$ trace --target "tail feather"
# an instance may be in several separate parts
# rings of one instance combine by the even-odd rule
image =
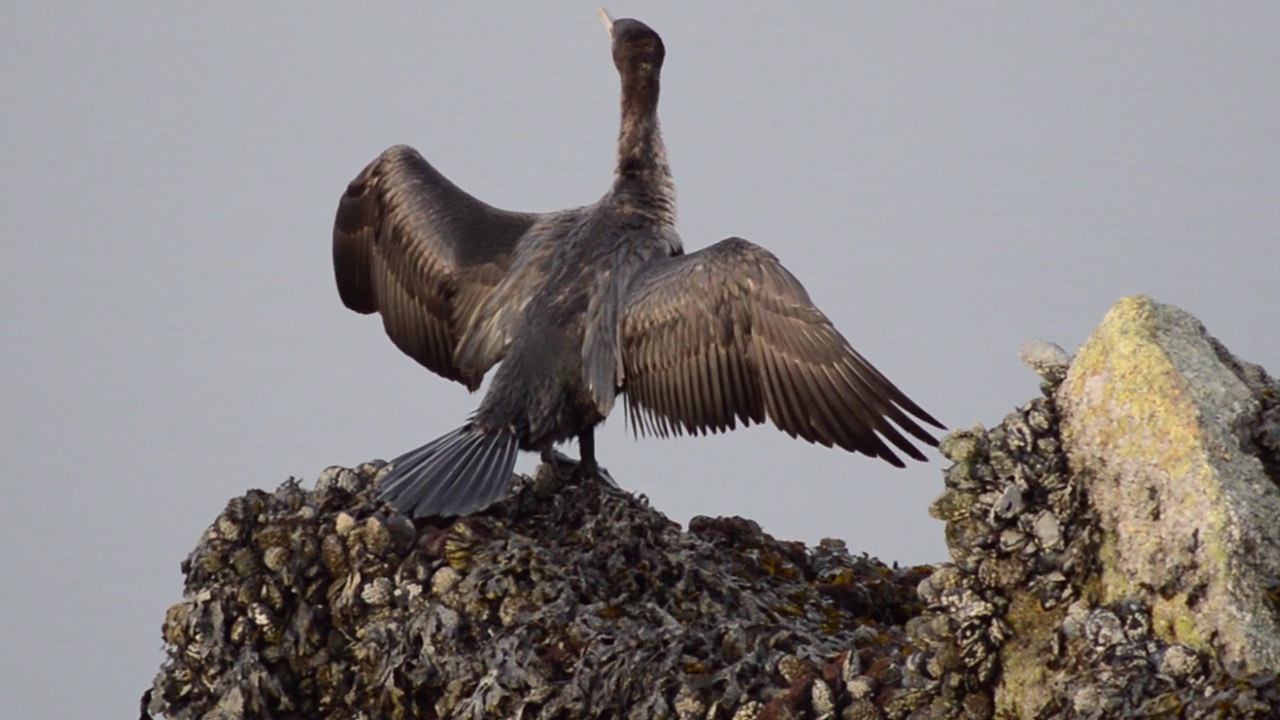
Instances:
[[[456,450],[461,449],[461,445],[470,439],[471,434],[455,431],[404,454],[392,461],[392,471],[381,480],[380,496],[385,499],[400,498],[399,505],[417,501],[434,488],[434,484],[421,482],[420,478],[433,476],[436,468],[442,458],[451,458]]]
[[[420,502],[419,506],[432,506],[446,503],[450,499],[469,492],[473,486],[471,482],[477,475],[478,465],[485,459],[487,447],[481,441],[484,436],[473,436],[458,447],[456,454],[447,458],[438,458],[431,472],[437,480]]]
[[[429,511],[449,496],[459,469],[465,467],[476,444],[476,435],[463,434],[445,442],[435,451],[420,449],[414,452],[416,457],[403,463],[407,471],[405,479],[400,483],[396,504],[405,512],[418,517],[448,513]]]
[[[512,432],[482,432],[469,424],[404,454],[392,461],[392,470],[381,479],[379,494],[381,498],[394,504],[399,511],[412,517],[455,516],[465,515],[482,510],[502,498],[512,475],[518,450],[518,440]]]

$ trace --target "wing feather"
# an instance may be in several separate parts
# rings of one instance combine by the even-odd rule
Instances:
[[[344,305],[358,313],[380,313],[386,332],[397,347],[433,372],[474,389],[498,357],[483,367],[462,367],[454,356],[460,339],[474,322],[477,310],[510,269],[518,240],[543,216],[502,210],[485,204],[454,185],[409,146],[395,146],[383,152],[351,182],[339,202],[333,231],[333,256],[336,285]]]
[[[932,447],[938,441],[916,421],[943,427],[854,350],[820,310],[813,305],[802,285],[767,250],[739,238],[729,238],[699,252],[662,259],[647,267],[631,284],[621,313],[619,336],[622,359],[620,385],[628,400],[628,413],[636,434],[674,435],[719,432],[769,419],[788,435],[873,456],[899,466],[904,464],[893,448],[919,461],[926,457],[901,431]]]

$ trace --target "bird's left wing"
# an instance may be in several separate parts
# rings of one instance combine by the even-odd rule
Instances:
[[[903,463],[884,440],[914,459],[926,459],[900,430],[933,447],[938,442],[912,418],[943,427],[856,352],[810,299],[802,285],[769,251],[739,238],[730,238],[697,252],[658,260],[641,272],[630,285],[620,316],[619,343],[622,366],[619,385],[628,398],[629,417],[637,434],[701,434],[769,420],[792,437],[881,458],[901,468]]]

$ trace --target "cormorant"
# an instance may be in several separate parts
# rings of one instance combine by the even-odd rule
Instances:
[[[685,255],[677,230],[674,188],[656,116],[665,46],[658,34],[637,19],[613,20],[601,9],[621,83],[621,119],[614,184],[594,205],[543,214],[512,212],[491,207],[456,187],[409,146],[388,148],[353,180],[340,200],[335,220],[333,253],[337,287],[345,306],[360,313],[379,313],[393,343],[428,369],[475,391],[488,370],[502,361],[478,411],[460,428],[397,458],[381,482],[381,496],[414,517],[464,515],[483,509],[503,497],[519,450],[550,452],[553,445],[576,437],[582,457],[573,474],[583,478],[600,472],[594,452],[594,428],[608,416],[619,394],[625,395],[633,432],[661,436],[720,432],[769,419],[791,436],[905,465],[888,445],[921,462],[926,458],[898,429],[933,447],[938,441],[911,417],[942,427],[853,349],[771,252],[738,237]]]

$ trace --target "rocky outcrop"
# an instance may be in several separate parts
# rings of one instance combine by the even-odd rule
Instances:
[[[1276,387],[1260,368],[1236,361],[1191,315],[1145,298],[1129,298],[1117,304],[1077,356],[1057,397],[1063,414],[1062,435],[1069,450],[1071,471],[1088,478],[1090,502],[1107,532],[1099,534],[1100,573],[1096,585],[1103,603],[1135,598],[1151,608],[1152,621],[1161,636],[1214,654],[1223,662],[1250,669],[1280,669],[1280,627],[1276,612],[1276,594],[1280,589],[1280,494],[1263,461],[1267,449],[1261,446],[1264,406],[1275,416]]]
[[[387,516],[370,495],[380,463],[326,471],[312,492],[290,482],[273,493],[257,492],[235,499],[207,532],[185,567],[189,582],[185,600],[170,611],[164,629],[173,657],[156,682],[157,707],[173,717],[202,717],[215,708],[229,717],[348,717],[360,710],[372,717],[582,717],[586,708],[628,710],[638,717],[730,715],[748,706],[836,707],[831,683],[857,678],[873,690],[893,680],[905,662],[903,623],[922,609],[914,589],[927,569],[898,569],[850,554],[835,540],[811,549],[773,539],[748,520],[698,518],[684,531],[636,497],[598,485],[566,487],[548,476],[521,480],[506,503],[489,512],[445,525],[414,526],[402,516]]]
[[[944,524],[951,561],[932,568],[901,568],[851,553],[837,540],[809,547],[772,538],[747,519],[697,517],[684,531],[638,498],[601,485],[564,485],[545,470],[518,480],[506,501],[484,513],[449,523],[412,523],[371,499],[381,463],[327,470],[310,491],[293,482],[231,500],[184,565],[187,589],[163,622],[168,657],[151,690],[149,710],[173,718],[423,718],[539,717],[726,718],[1271,717],[1280,711],[1280,633],[1276,629],[1280,582],[1280,386],[1259,368],[1236,360],[1189,315],[1143,297],[1119,302],[1073,360],[1046,343],[1027,347],[1024,357],[1044,378],[1043,393],[995,426],[953,432],[944,442],[946,489],[930,509]]]

